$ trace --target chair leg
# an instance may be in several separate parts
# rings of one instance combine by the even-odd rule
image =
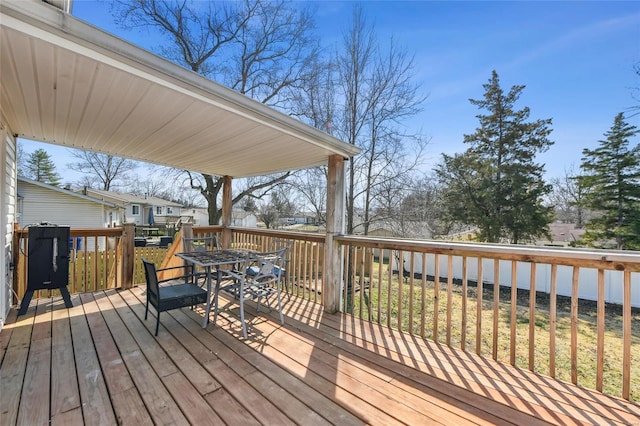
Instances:
[[[213,322],[215,328],[216,327],[218,312],[219,297],[220,285],[220,278],[217,278],[216,283],[216,285],[214,291],[214,318]]]
[[[284,324],[284,319],[282,311],[281,294],[280,290],[278,290],[277,293],[278,309],[280,317],[280,321],[283,326]]]
[[[244,339],[248,339],[245,320],[244,315],[244,286],[242,282],[241,283],[239,287],[239,294],[240,314],[240,318],[242,326],[243,334]]]
[[[155,336],[157,336],[158,335],[160,319],[160,311],[157,311],[157,319],[156,323]]]
[[[258,296],[257,299],[257,307],[256,311],[259,312],[260,312],[260,307],[261,303],[260,303],[262,296]]]
[[[147,298],[145,313],[145,318],[143,319],[147,320],[148,315],[149,305],[148,299]]]
[[[285,274],[282,281],[283,287],[287,296],[288,300],[290,300],[291,294],[290,290],[289,289],[289,280],[287,275],[285,272]]]

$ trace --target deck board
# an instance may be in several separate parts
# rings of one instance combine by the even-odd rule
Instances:
[[[434,376],[443,380],[448,394],[452,392],[462,398],[459,390],[468,389],[479,395],[486,395],[506,406],[512,406],[519,411],[538,417],[546,417],[549,422],[567,423],[573,418],[592,424],[605,424],[611,419],[621,422],[635,424],[640,418],[640,406],[617,398],[613,398],[530,372],[482,358],[471,353],[459,351],[383,327],[358,321],[346,316],[328,316],[318,323],[319,313],[306,310],[307,314],[300,323],[305,324],[309,321],[339,344],[350,343],[346,348],[376,348],[385,356],[376,358],[377,362],[386,363],[391,360],[409,364],[411,368],[399,368],[411,375],[417,370],[428,373],[426,377]],[[486,400],[479,399],[479,408],[486,407]],[[513,412],[507,412],[507,418],[513,418]]]
[[[72,300],[74,306],[69,311],[71,330],[73,341],[73,349],[76,365],[78,383],[84,422],[89,425],[113,424],[116,418],[111,403],[102,371],[100,365],[83,306],[79,297]]]
[[[158,423],[235,425],[284,424],[312,425],[413,424],[558,424],[640,424],[640,406],[524,370],[490,360],[343,315],[326,315],[319,304],[285,297],[285,326],[279,323],[276,312],[257,312],[250,306],[246,311],[250,337],[244,341],[234,301],[222,300],[227,308],[221,313],[218,325],[201,328],[203,309],[183,309],[162,313],[159,337],[155,337],[155,310],[144,320],[145,287],[122,291],[110,290],[73,296],[74,308],[66,309],[59,297],[33,300],[25,316],[16,317],[13,309],[0,336],[0,424],[129,424],[137,426]]]
[[[58,303],[53,306],[52,321],[51,365],[56,367],[51,370],[51,401],[50,412],[52,419],[63,413],[80,408],[80,398],[76,376],[77,375],[73,353],[67,349],[73,345],[71,333],[71,329],[69,317],[69,311],[65,308],[63,303]],[[68,416],[73,417],[73,413]]]
[[[7,326],[12,333],[0,370],[0,417],[9,425],[15,424],[17,420],[20,400],[24,378],[31,341],[31,337],[36,308],[32,305],[28,309],[24,316],[19,317],[16,322]]]

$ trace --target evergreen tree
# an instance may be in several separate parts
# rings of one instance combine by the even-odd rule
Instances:
[[[535,162],[535,155],[548,149],[553,143],[549,139],[551,119],[540,120],[529,122],[530,110],[526,107],[520,110],[514,108],[525,86],[513,86],[506,95],[500,87],[498,75],[494,70],[491,79],[483,86],[485,90],[484,98],[479,100],[470,99],[471,103],[488,114],[478,114],[480,126],[475,133],[464,136],[464,143],[471,145],[464,153],[451,156],[443,155],[443,161],[438,168],[438,175],[444,190],[444,206],[450,221],[478,227],[478,240],[490,242],[500,242],[506,239],[513,244],[529,241],[548,234],[548,226],[553,216],[552,208],[543,206],[543,197],[552,190],[543,180],[544,166]]]
[[[625,122],[623,114],[619,113],[615,118],[612,128],[603,135],[607,138],[599,141],[599,145],[595,150],[584,149],[581,167],[583,174],[577,178],[585,191],[582,201],[584,207],[594,212],[593,216],[586,224],[582,242],[595,247],[605,247],[615,240],[616,249],[640,249],[640,146],[629,149],[630,138],[639,133],[636,127]]]
[[[27,157],[25,175],[26,177],[36,181],[45,183],[56,186],[60,185],[60,177],[55,169],[55,165],[47,152],[43,149],[37,149]]]

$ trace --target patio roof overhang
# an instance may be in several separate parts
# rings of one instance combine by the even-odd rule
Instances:
[[[358,154],[359,149],[288,116],[83,22],[56,8],[38,1],[5,0],[0,3],[0,55],[1,111],[12,132],[18,137],[124,157],[218,176],[247,177],[305,168],[326,164],[331,155],[346,157]]]

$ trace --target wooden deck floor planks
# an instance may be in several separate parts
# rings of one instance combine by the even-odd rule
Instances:
[[[385,356],[374,360],[385,364],[393,360],[408,364],[412,368],[399,367],[409,375],[415,374],[417,369],[430,374],[418,376],[423,380],[435,377],[444,380],[438,384],[448,390],[461,399],[463,389],[472,390],[476,395],[482,395],[538,417],[547,417],[549,421],[570,422],[573,417],[592,424],[606,424],[611,418],[624,423],[637,423],[640,418],[640,406],[618,399],[609,397],[548,378],[485,359],[470,353],[458,351],[393,330],[354,320],[348,316],[326,316],[321,323],[316,322],[320,314],[315,313],[302,319],[302,323],[316,327],[332,337],[331,342],[335,344],[351,343],[345,346],[349,351],[356,347],[374,349]],[[486,400],[481,398],[478,403],[486,408]],[[509,419],[514,414],[508,413]],[[291,318],[296,316],[287,313]]]
[[[285,326],[279,324],[276,313],[247,311],[250,337],[243,341],[236,309],[222,312],[218,326],[201,329],[202,309],[183,309],[162,313],[160,335],[155,338],[155,310],[144,322],[144,286],[125,291],[110,290],[73,296],[74,307],[67,310],[59,298],[33,301],[26,315],[17,318],[13,309],[0,336],[0,425],[29,424],[122,424],[145,425],[154,423],[244,425],[272,424],[335,425],[381,424],[640,424],[640,406],[476,356],[342,315],[325,315],[319,305],[294,298],[285,301]]]

